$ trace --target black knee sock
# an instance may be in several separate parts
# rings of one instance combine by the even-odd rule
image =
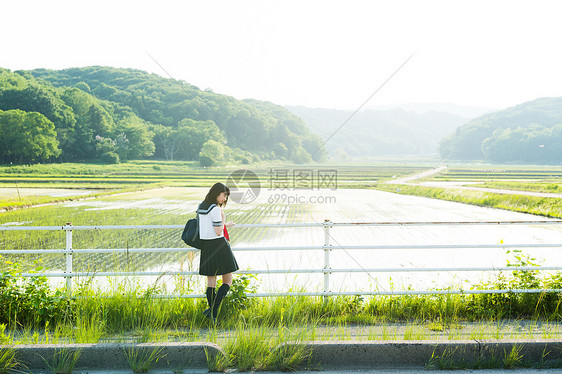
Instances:
[[[213,314],[215,318],[217,317],[219,308],[222,301],[228,292],[230,288],[231,287],[227,284],[222,284],[219,288],[216,294],[215,303],[213,310]]]
[[[211,287],[207,287],[206,294],[207,300],[209,305],[209,309],[213,310],[214,305],[216,297],[215,288]]]

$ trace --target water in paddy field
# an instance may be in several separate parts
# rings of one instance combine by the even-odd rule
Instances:
[[[335,198],[328,203],[300,205],[291,208],[299,210],[295,221],[306,222],[322,222],[326,219],[336,222],[418,222],[527,221],[545,220],[544,217],[479,207],[456,203],[371,190],[342,190],[325,192]],[[562,225],[525,226],[517,225],[487,226],[479,225],[390,227],[335,227],[330,230],[330,242],[334,247],[352,245],[427,245],[560,243],[562,247]],[[513,254],[508,254],[506,249],[487,249],[421,249],[333,250],[330,255],[330,266],[338,269],[457,267],[491,267],[506,266],[508,260],[513,261]],[[380,291],[399,290],[408,288],[419,289],[454,287],[467,289],[471,285],[489,277],[495,273],[469,272],[443,272],[435,273],[420,272],[404,273],[333,273],[330,277],[330,291],[353,291],[357,290]],[[261,254],[253,252],[236,253],[240,266],[261,269],[293,269],[322,268],[324,263],[324,251],[281,251],[274,254]],[[277,228],[275,237],[254,241],[241,241],[236,244],[242,246],[274,246],[321,245],[325,242],[323,228]],[[274,291],[282,290],[289,286],[304,287],[308,291],[323,290],[323,275],[289,274],[285,276],[261,276],[263,289]],[[562,266],[562,248],[535,249],[521,249],[535,259],[538,264],[552,266]]]
[[[337,246],[358,245],[424,245],[560,243],[562,248],[562,225],[440,226],[386,227],[333,227],[330,231],[330,243],[335,248],[330,254],[330,266],[335,269],[458,267],[505,266],[508,260],[514,258],[503,249],[432,249],[340,250]],[[240,224],[275,223],[322,223],[327,218],[333,222],[416,222],[528,221],[545,220],[543,217],[372,190],[356,190],[350,189],[273,191],[262,189],[257,200],[247,204],[239,204],[231,200],[225,210],[228,219]],[[65,203],[49,208],[34,208],[18,217],[17,221],[27,221],[26,225],[58,225],[71,215],[74,225],[183,224],[191,216],[208,189],[180,188],[163,188],[100,199]],[[326,238],[322,227],[267,228],[234,227],[229,229],[236,258],[242,270],[323,269],[325,253],[321,250],[249,251],[235,251],[242,247],[322,246]],[[330,277],[330,291],[380,291],[453,287],[465,289],[494,273],[470,272],[392,272],[371,273],[333,273]],[[178,252],[166,254],[161,253],[86,255],[74,255],[74,271],[96,272],[113,270],[126,271],[143,271],[198,270],[199,253]],[[73,233],[73,248],[188,248],[180,240],[181,230],[149,230],[77,231]],[[258,274],[258,292],[303,291],[323,291],[323,274],[301,274],[287,273],[278,275]],[[562,266],[561,248],[535,249],[521,249],[541,265]],[[64,248],[64,233],[56,232],[36,239],[20,248]],[[178,278],[163,276],[138,278],[143,284],[162,283],[172,293]],[[51,270],[64,270],[64,256],[52,255]],[[204,277],[194,276],[195,292],[199,293],[204,287]],[[38,216],[41,211],[47,212],[48,222],[39,221]],[[11,247],[5,232],[4,245]],[[11,223],[7,217],[2,223]]]
[[[506,249],[417,249],[367,250],[337,249],[338,246],[357,245],[418,245],[501,244],[562,243],[562,225],[524,226],[519,225],[503,226],[445,226],[386,227],[334,227],[329,231],[330,243],[335,248],[330,254],[330,266],[335,269],[469,267],[492,267],[505,266],[508,260],[513,261],[513,254],[508,254]],[[334,191],[293,191],[295,204],[280,199],[277,192],[262,191],[258,199],[249,205],[230,202],[226,210],[227,219],[240,223],[322,223],[326,218],[334,222],[409,222],[535,221],[546,219],[537,216],[371,190],[358,190],[343,189]],[[238,247],[322,246],[326,236],[322,227],[258,228],[234,227],[229,230],[236,258],[242,270],[275,270],[322,269],[324,265],[324,252],[320,250],[236,251]],[[413,272],[335,273],[330,274],[330,291],[381,291],[454,287],[468,289],[471,285],[488,278],[496,273],[442,271],[437,273]],[[259,292],[304,291],[323,291],[324,274],[304,274],[286,273],[273,275],[259,274]],[[562,265],[562,254],[560,248],[543,249],[521,249],[542,265]],[[198,257],[192,263],[197,271]],[[177,262],[169,268],[179,268]]]

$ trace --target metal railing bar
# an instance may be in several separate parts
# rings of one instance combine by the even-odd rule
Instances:
[[[324,230],[324,245],[312,246],[258,246],[254,247],[244,246],[233,247],[233,251],[293,251],[320,250],[324,251],[324,269],[276,269],[239,271],[239,274],[288,274],[293,273],[324,274],[323,290],[315,292],[263,293],[249,294],[248,297],[289,296],[320,296],[324,297],[342,295],[409,295],[452,294],[561,292],[557,289],[448,290],[404,290],[400,291],[386,290],[382,287],[376,287],[377,291],[364,291],[332,292],[329,280],[332,273],[394,273],[417,272],[457,272],[470,271],[474,272],[499,271],[555,271],[562,270],[562,266],[493,266],[465,267],[365,268],[358,262],[359,268],[331,269],[330,254],[333,250],[359,250],[450,249],[462,249],[555,248],[562,248],[562,244],[550,243],[518,244],[442,244],[404,245],[332,245],[330,231],[334,226],[351,227],[395,227],[489,225],[522,225],[533,226],[561,224],[562,220],[522,221],[435,222],[384,222],[334,223],[327,219],[323,223],[251,224],[238,224],[236,228],[250,228],[319,227]],[[64,254],[66,259],[66,267],[64,271],[45,273],[25,273],[20,275],[27,277],[46,276],[44,277],[65,278],[67,291],[71,293],[72,279],[78,277],[104,277],[151,276],[198,275],[197,271],[133,271],[119,272],[115,271],[97,272],[89,271],[73,272],[73,254],[120,253],[136,253],[197,252],[198,250],[190,247],[158,248],[121,248],[73,249],[73,231],[84,230],[116,230],[131,229],[142,230],[165,229],[182,229],[185,225],[147,225],[73,226],[69,223],[62,226],[0,226],[0,231],[54,231],[63,230],[66,234],[65,249],[44,249],[0,250],[0,254],[16,255],[29,254]],[[159,295],[154,297],[170,298],[179,296],[169,295]],[[179,297],[205,297],[205,295],[184,295]]]
[[[394,226],[437,226],[474,225],[541,225],[562,224],[562,220],[540,220],[538,221],[471,221],[461,222],[463,221],[455,222],[442,221],[434,222],[414,222],[416,221],[408,222],[360,222],[356,223],[344,222],[332,222],[332,226],[381,226],[385,227]]]
[[[421,272],[475,272],[498,271],[551,271],[562,270],[562,266],[528,266],[524,267],[506,266],[501,267],[479,267],[467,268],[455,267],[433,268],[379,268],[357,269],[297,269],[239,270],[235,274],[320,274],[343,273],[374,273]],[[139,272],[135,271],[131,272],[89,272],[64,272],[22,273],[21,276],[26,277],[42,276],[49,277],[70,277],[113,276],[165,276],[188,275],[198,275],[198,271],[153,271]]]
[[[374,226],[372,227],[381,226],[385,227],[392,226],[412,226],[461,225],[551,225],[562,224],[562,220],[556,220],[521,221],[481,221],[451,222],[447,221],[433,222],[360,222],[355,223],[343,222],[330,222],[330,226]],[[28,231],[71,230],[105,230],[128,229],[184,229],[184,224],[180,225],[109,225],[79,226],[66,225],[64,226],[4,226],[0,225],[0,231]],[[294,227],[324,227],[325,223],[280,223],[278,224],[237,224],[233,228],[262,228],[267,227],[271,228]]]
[[[562,247],[562,243],[538,243],[534,244],[439,244],[417,245],[368,245],[346,246],[332,245],[331,250],[344,249],[354,250],[371,249],[383,249],[387,250],[400,249],[468,249],[489,248],[487,249],[502,248],[553,248]]]
[[[495,249],[518,248],[557,248],[562,247],[562,243],[537,243],[535,244],[484,244],[480,245],[468,244],[440,244],[418,245],[369,245],[347,246],[332,245],[327,248],[332,250],[340,250],[344,249],[355,250],[365,250],[370,249],[377,250],[382,249],[386,250],[409,249]],[[73,249],[71,253],[79,254],[111,253],[122,252],[126,253],[163,252],[197,252],[200,250],[189,247],[171,247],[169,248],[114,248],[86,249]],[[233,246],[232,251],[264,251],[307,250],[325,250],[327,246],[274,246],[252,247],[239,247]],[[59,254],[68,252],[64,249],[30,249],[26,250],[0,250],[0,254],[22,255],[25,254]]]
[[[0,224],[0,231],[55,231],[64,230],[66,226],[1,226]]]

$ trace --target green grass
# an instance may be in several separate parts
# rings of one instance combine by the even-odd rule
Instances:
[[[11,348],[2,348],[0,351],[0,374],[10,373],[14,372],[16,368],[20,365],[16,357],[16,353],[15,349]]]
[[[53,356],[50,360],[43,358],[47,365],[54,374],[72,374],[74,368],[80,357],[82,353],[82,349],[71,350],[63,348],[61,349],[55,349],[55,352]]]
[[[501,194],[489,192],[463,190],[452,188],[442,188],[406,185],[377,184],[376,189],[402,194],[419,196],[480,206],[507,210],[538,215],[547,217],[562,218],[562,199],[558,198],[543,197]]]
[[[521,335],[546,334],[546,330],[537,329],[539,324],[555,328],[554,334],[561,318],[560,311],[561,296],[557,293],[531,294],[471,294],[353,297],[343,296],[324,299],[320,297],[245,298],[245,293],[230,293],[221,311],[219,328],[238,330],[242,327],[273,329],[272,335],[291,333],[308,326],[357,327],[377,326],[387,324],[404,324],[399,333],[405,340],[418,340],[428,336],[455,337],[467,322],[474,322],[528,319],[538,322],[513,332]],[[146,288],[135,282],[125,281],[103,290],[86,283],[78,287],[70,297],[62,290],[49,289],[45,279],[39,277],[35,281],[28,280],[22,291],[16,296],[13,282],[3,286],[3,305],[11,305],[12,314],[1,314],[4,327],[27,326],[44,331],[43,340],[63,338],[77,342],[94,343],[112,336],[127,336],[135,342],[145,342],[157,340],[159,332],[172,331],[182,339],[199,339],[199,334],[210,326],[202,313],[206,306],[206,300],[186,298],[161,299],[162,289],[157,287]],[[529,272],[522,272],[481,283],[473,287],[481,289],[506,287],[511,288],[560,288],[562,274],[543,278]],[[502,329],[481,329],[477,326],[466,333],[472,337],[500,338]],[[23,319],[27,302],[40,299],[44,305],[34,307],[36,316],[48,312],[43,318]],[[244,286],[243,277],[236,277],[233,289]],[[8,341],[14,337],[2,332],[3,340]]]
[[[126,359],[134,373],[145,373],[152,369],[157,363],[160,359],[166,356],[161,354],[162,348],[158,349],[154,349],[146,350],[133,347],[132,346],[129,350],[125,350]]]
[[[342,340],[416,340],[557,339],[561,337],[559,305],[561,300],[560,294],[447,295],[352,297],[287,297],[248,299],[236,293],[229,294],[222,308],[218,325],[210,324],[201,313],[207,306],[204,299],[159,299],[161,289],[142,286],[132,278],[105,289],[94,288],[88,283],[81,284],[69,298],[69,303],[55,319],[40,323],[23,323],[15,316],[6,322],[10,330],[3,329],[0,337],[14,345],[47,343],[52,344],[114,342],[129,343],[189,341],[204,341],[216,343],[224,349],[226,357],[209,357],[209,366],[213,371],[234,368],[240,371],[275,370],[293,370],[314,367],[302,342]],[[477,287],[508,287],[523,287],[522,282],[547,282],[538,286],[559,287],[560,277],[540,279],[533,271],[519,276],[513,275],[483,283]],[[132,351],[128,354],[134,372],[143,372],[161,358],[157,352],[151,356],[147,353]],[[459,365],[445,355],[432,358],[431,366],[444,368]],[[502,363],[507,367],[516,367],[521,360],[516,351],[505,353]],[[55,290],[40,293],[45,303],[55,296]],[[72,362],[72,356],[68,354],[55,365],[62,366]],[[25,287],[29,294],[33,287]],[[234,283],[241,281],[237,276]]]
[[[562,177],[562,167],[556,166],[522,165],[496,165],[484,164],[478,165],[468,164],[464,165],[460,164],[453,164],[445,171],[436,176],[434,180],[451,181],[495,181],[499,180],[512,181],[526,181],[555,180]]]
[[[520,191],[527,191],[545,193],[558,193],[558,194],[562,192],[562,180],[558,182],[552,181],[521,182],[509,182],[501,181],[487,182],[477,185],[478,187],[500,189],[506,189]]]

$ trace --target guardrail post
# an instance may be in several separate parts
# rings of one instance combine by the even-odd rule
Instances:
[[[63,228],[66,232],[66,246],[65,250],[66,264],[66,268],[65,272],[66,276],[66,288],[68,293],[70,294],[72,290],[72,278],[73,264],[72,255],[73,251],[72,246],[72,223],[67,223]]]
[[[327,298],[327,293],[330,292],[330,273],[326,270],[331,269],[330,264],[330,252],[332,251],[332,247],[330,241],[330,230],[333,224],[329,219],[326,219],[323,224],[324,232],[324,239],[325,237],[324,244],[324,288],[323,290],[325,295],[324,297],[325,301]]]

